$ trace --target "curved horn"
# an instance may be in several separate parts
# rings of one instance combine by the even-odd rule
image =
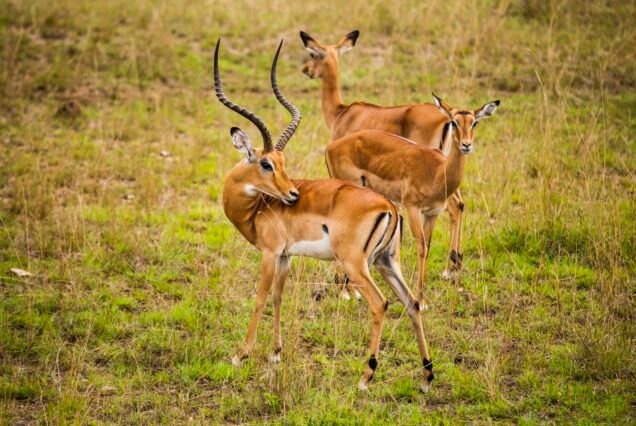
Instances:
[[[250,121],[258,128],[263,138],[264,149],[265,153],[273,150],[271,134],[262,120],[255,114],[247,110],[239,105],[235,104],[226,97],[223,91],[221,80],[219,74],[218,59],[218,55],[220,44],[220,38],[219,38],[216,45],[214,59],[214,78],[215,92],[217,97],[221,103],[230,109],[236,112]]]
[[[271,80],[272,88],[277,99],[292,115],[292,120],[280,137],[275,147],[279,151],[283,151],[287,143],[295,132],[301,120],[302,116],[299,110],[282,95],[279,89],[276,77],[276,72],[277,62],[284,40],[281,40],[273,61],[271,71]]]

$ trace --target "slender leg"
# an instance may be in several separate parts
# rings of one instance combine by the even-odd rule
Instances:
[[[267,300],[268,294],[273,282],[276,266],[276,261],[277,257],[275,254],[263,252],[260,271],[260,281],[256,298],[256,304],[248,329],[244,346],[240,350],[237,355],[232,358],[232,362],[235,366],[239,366],[241,361],[247,357],[252,350],[256,337],[258,324]]]
[[[408,221],[416,243],[417,254],[418,258],[417,266],[418,270],[417,289],[417,298],[419,301],[422,309],[428,308],[423,299],[423,291],[426,279],[426,271],[425,264],[427,253],[427,246],[422,223],[422,218],[420,209],[414,207],[410,207],[406,209]]]
[[[426,276],[426,264],[428,257],[430,253],[431,241],[432,234],[437,217],[437,215],[431,215],[429,216],[425,216],[424,219],[423,229],[425,245],[425,252],[423,266],[423,272],[425,278]]]
[[[462,267],[463,255],[461,251],[461,228],[464,206],[459,189],[448,199],[448,205],[447,209],[450,217],[450,244],[451,244],[447,266],[442,276],[447,279],[451,279],[458,274]]]
[[[275,363],[280,362],[281,358],[280,353],[282,349],[282,341],[280,327],[280,319],[282,296],[286,279],[288,275],[290,266],[290,257],[282,256],[278,258],[278,267],[275,278],[273,293],[274,320],[273,352],[269,358],[270,362]]]
[[[370,276],[366,260],[354,264],[348,263],[344,264],[345,271],[348,275],[350,279],[350,285],[361,293],[362,297],[367,301],[372,315],[371,332],[369,347],[370,356],[363,375],[358,385],[359,389],[364,390],[368,389],[368,384],[372,379],[378,364],[378,355],[386,308],[388,307],[388,302]]]
[[[361,295],[358,291],[349,287],[349,277],[345,274],[344,269],[341,263],[337,261],[336,266],[336,271],[334,279],[338,289],[340,297],[346,300],[351,300],[351,292],[356,299],[360,299]]]
[[[380,255],[376,260],[375,264],[378,270],[396,295],[406,308],[417,338],[419,350],[423,365],[423,382],[420,388],[422,392],[427,392],[430,388],[430,384],[434,377],[432,369],[432,364],[423,330],[422,320],[419,312],[420,308],[418,300],[412,294],[403,277],[399,263],[400,242],[399,244],[399,238],[393,241],[393,246]]]
[[[426,243],[425,247],[426,249],[426,259],[427,259],[430,251],[431,241],[432,234],[437,217],[437,215],[432,215],[428,216],[424,216],[424,220],[423,230],[424,234],[424,239]]]

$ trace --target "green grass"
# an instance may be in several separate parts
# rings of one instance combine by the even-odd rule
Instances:
[[[636,415],[636,224],[636,51],[633,44],[636,7],[629,2],[538,1],[396,2],[353,0],[337,7],[334,2],[228,1],[200,2],[108,1],[0,1],[0,423],[146,424],[167,423],[401,424],[516,423],[634,424]],[[256,138],[256,130],[217,102],[211,89],[212,51],[217,38],[223,36],[221,67],[227,95],[260,114],[276,134],[289,118],[270,93],[268,71],[279,38],[287,40],[278,69],[281,89],[303,111],[303,123],[286,150],[288,172],[295,178],[326,177],[322,150],[330,138],[319,109],[319,83],[300,74],[301,29],[328,43],[357,28],[362,32],[355,49],[341,59],[344,100],[365,100],[386,105],[430,101],[431,89],[454,105],[477,107],[497,97],[503,101],[497,115],[479,128],[462,187],[467,209],[464,225],[465,270],[458,285],[441,279],[448,243],[446,215],[437,222],[429,266],[429,310],[422,315],[436,370],[433,392],[423,395],[418,392],[419,361],[408,318],[385,284],[380,284],[390,301],[377,374],[367,394],[355,390],[363,369],[370,319],[364,302],[339,300],[335,291],[316,303],[311,292],[323,287],[332,288],[333,264],[295,258],[283,302],[283,363],[273,366],[266,361],[272,338],[272,307],[267,306],[253,355],[240,369],[228,362],[241,344],[253,306],[259,256],[227,221],[220,206],[223,177],[241,157],[232,147],[228,128],[238,124]],[[415,282],[415,248],[409,232],[402,251],[403,270],[410,284]],[[9,271],[15,267],[31,271],[32,277],[19,278]]]

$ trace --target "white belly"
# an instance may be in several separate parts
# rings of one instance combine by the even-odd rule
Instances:
[[[307,240],[299,241],[290,246],[286,251],[288,255],[296,255],[307,256],[327,260],[334,260],[334,255],[331,247],[331,243],[328,232],[323,232],[323,238],[319,240]]]

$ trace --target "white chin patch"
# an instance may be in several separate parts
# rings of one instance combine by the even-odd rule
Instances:
[[[250,184],[246,184],[243,189],[245,194],[248,196],[252,197],[257,195],[258,193],[258,192],[254,186]]]

